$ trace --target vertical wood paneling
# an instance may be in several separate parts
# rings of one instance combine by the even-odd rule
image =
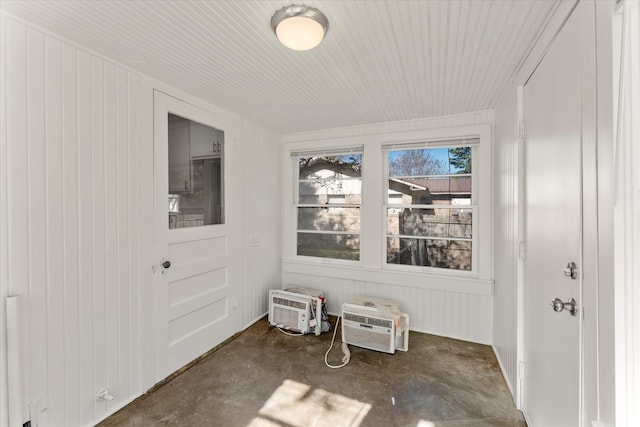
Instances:
[[[2,243],[2,279],[0,293],[3,299],[9,293],[24,296],[27,303],[25,381],[24,414],[30,413],[32,424],[58,426],[90,425],[139,393],[138,350],[135,346],[138,312],[137,288],[139,243],[135,225],[138,220],[138,77],[123,69],[2,16],[1,36],[2,88],[0,199]],[[0,425],[6,425],[6,371],[1,371],[3,380]],[[96,393],[107,387],[116,399],[110,403],[96,401]],[[6,360],[6,343],[0,344],[0,359]]]
[[[342,304],[355,295],[362,295],[392,299],[400,302],[402,310],[410,315],[410,328],[416,331],[486,344],[491,344],[492,336],[492,296],[485,296],[391,285],[342,279],[330,279],[309,275],[284,272],[282,281],[283,287],[298,285],[322,290],[327,298],[329,312],[340,315]]]
[[[45,413],[50,422],[64,420],[64,370],[59,368],[64,365],[64,285],[65,281],[64,272],[65,253],[62,245],[64,241],[63,182],[63,152],[62,117],[63,113],[61,68],[62,64],[62,47],[60,43],[52,41],[47,46],[45,69],[51,72],[46,81],[46,117],[42,123],[33,123],[29,124],[31,131],[41,127],[46,131],[43,143],[43,151],[46,155],[46,165],[42,166],[46,174],[46,180],[42,184],[43,191],[34,188],[35,193],[46,196],[46,232],[47,254],[43,259],[46,264],[46,287],[47,303],[45,311],[46,315],[46,322],[39,321],[48,327],[48,338],[49,338],[47,363],[42,366],[48,368],[44,373],[48,381],[46,407],[52,408]],[[41,65],[35,63],[30,65],[33,70],[42,69]]]
[[[28,337],[27,386],[25,401],[39,425],[89,425],[106,416],[141,392],[142,365],[150,361],[142,358],[141,336],[151,334],[148,321],[141,322],[141,255],[151,250],[148,240],[140,236],[141,212],[148,210],[141,196],[140,182],[153,182],[139,175],[141,156],[139,122],[150,104],[142,102],[138,75],[2,16],[2,89],[6,91],[2,111],[1,166],[0,208],[7,211],[0,221],[0,229],[7,237],[3,255],[2,296],[10,291],[25,296],[28,301]],[[236,120],[242,130],[230,144],[238,160],[234,165],[236,176],[247,173],[244,179],[233,181],[232,204],[250,206],[239,220],[246,225],[241,246],[245,271],[240,302],[245,326],[267,311],[266,290],[280,286],[280,136],[248,121]],[[115,398],[113,402],[96,401],[96,394],[106,387]],[[258,247],[249,245],[252,238],[260,240]],[[260,207],[260,215],[255,215],[255,207]],[[3,356],[7,350],[0,344]]]
[[[91,57],[84,52],[78,51],[78,80],[77,84],[78,98],[78,201],[79,234],[78,239],[79,255],[78,259],[79,271],[79,292],[78,296],[79,304],[78,320],[79,324],[78,338],[79,342],[79,373],[80,381],[78,393],[82,397],[79,405],[80,419],[84,421],[94,419],[94,399],[87,399],[86,396],[92,396],[95,391],[94,368],[94,315],[93,305],[94,297],[94,264],[93,231],[94,218],[93,211],[93,182],[92,175],[93,171],[92,116],[92,78]]]
[[[27,47],[27,35],[25,27],[7,19],[6,29],[7,33],[6,63],[7,67],[6,76],[7,80],[6,91],[7,106],[5,111],[7,132],[6,134],[7,154],[7,173],[8,237],[9,247],[8,256],[9,292],[18,295],[26,295],[29,291],[29,251],[28,246],[29,226],[26,213],[28,210],[28,197],[26,186],[28,174],[27,153],[27,61],[26,57]]]
[[[494,202],[495,206],[494,241],[497,261],[494,266],[495,280],[494,306],[500,308],[494,312],[494,348],[508,385],[515,397],[518,364],[517,353],[517,256],[518,241],[517,218],[519,208],[518,201],[518,165],[517,108],[516,90],[513,86],[498,102],[496,111],[494,165]]]
[[[140,382],[141,374],[141,363],[142,355],[140,341],[140,324],[135,318],[141,318],[142,314],[138,312],[140,291],[142,284],[140,271],[141,267],[138,256],[142,239],[138,224],[141,217],[140,210],[140,185],[135,172],[139,170],[139,134],[138,130],[139,116],[138,89],[139,81],[137,76],[127,72],[127,104],[129,113],[127,117],[127,173],[129,184],[128,200],[129,206],[127,221],[129,234],[122,237],[122,243],[126,241],[128,246],[129,276],[129,284],[127,292],[122,292],[121,299],[126,299],[129,303],[128,312],[122,314],[127,316],[129,320],[128,355],[128,366],[123,367],[121,373],[121,381],[128,380],[130,396],[140,390],[142,386]],[[121,397],[125,398],[124,392]]]
[[[273,249],[280,248],[280,226],[273,226],[280,223],[280,155],[279,136],[251,123],[244,122],[242,127],[243,157],[246,165],[243,171],[243,225],[242,241],[245,254],[243,268],[244,274],[242,299],[244,306],[242,322],[243,326],[250,324],[265,313],[268,307],[267,303],[268,289],[280,287],[280,262],[279,251]],[[258,240],[258,246],[252,246],[252,240]],[[258,208],[261,214],[256,214]]]
[[[80,318],[79,292],[79,190],[78,173],[79,169],[78,108],[78,70],[77,49],[65,45],[62,49],[62,91],[63,95],[62,106],[63,164],[63,240],[65,257],[64,262],[64,368],[65,377],[64,388],[65,417],[63,421],[69,425],[78,425],[80,421],[80,379],[79,368],[80,360],[79,323],[85,319]],[[55,79],[46,86],[54,87]],[[59,42],[49,39],[50,43],[57,45]]]
[[[104,151],[105,155],[104,184],[105,191],[104,196],[105,222],[104,226],[105,246],[105,280],[104,284],[105,302],[105,337],[104,341],[106,369],[105,374],[105,382],[106,386],[115,398],[119,397],[118,376],[118,329],[119,321],[118,304],[119,270],[118,247],[118,231],[117,226],[119,210],[118,189],[118,177],[117,152],[118,148],[117,133],[117,93],[116,70],[113,64],[104,61],[103,65],[104,77]],[[116,403],[116,399],[112,402],[106,402],[106,410]]]
[[[44,67],[44,37],[35,31],[27,30],[27,42],[26,46],[27,62],[26,66],[27,78],[26,96],[27,100],[27,121],[26,125],[27,143],[27,178],[25,182],[18,184],[15,188],[26,192],[28,196],[28,209],[21,214],[27,217],[29,232],[28,236],[29,258],[29,343],[26,350],[33,368],[29,373],[29,393],[36,398],[29,400],[30,405],[42,398],[42,405],[47,405],[47,379],[50,374],[49,370],[50,356],[54,358],[59,354],[58,340],[62,337],[59,333],[51,337],[47,336],[47,324],[51,319],[52,310],[48,304],[58,296],[50,292],[52,283],[48,281],[49,272],[60,273],[55,268],[62,259],[59,251],[53,256],[47,245],[52,224],[59,229],[61,216],[51,209],[47,197],[49,192],[42,192],[42,188],[56,187],[58,175],[49,172],[53,169],[50,159],[55,163],[59,160],[59,152],[60,134],[58,133],[51,149],[45,142],[46,122],[45,118]],[[41,347],[43,351],[33,351]],[[50,259],[55,267],[51,268]]]
[[[29,295],[29,256],[28,239],[29,235],[27,187],[28,178],[27,111],[27,92],[26,27],[6,19],[6,37],[7,41],[6,54],[6,107],[5,112],[7,156],[6,175],[8,239],[7,263],[8,279],[8,292],[13,295],[25,296]],[[30,376],[28,372],[23,372],[25,395],[30,392]],[[25,317],[19,321],[26,325],[29,319]],[[32,363],[30,358],[26,363]],[[23,402],[28,401],[23,396]],[[2,345],[6,346],[3,339]]]
[[[117,327],[116,340],[117,353],[115,359],[117,363],[117,381],[118,387],[116,404],[122,404],[122,399],[130,395],[130,329],[131,319],[129,289],[130,285],[129,278],[130,256],[128,236],[131,232],[128,219],[128,212],[130,208],[129,185],[129,162],[128,117],[129,113],[128,96],[128,82],[126,70],[119,69],[116,73],[116,138],[117,142],[116,157],[116,174],[115,178],[117,183],[116,199],[117,205],[117,307],[115,328]]]
[[[94,338],[93,343],[94,363],[92,376],[94,377],[94,394],[99,393],[101,384],[107,384],[106,347],[105,339],[106,335],[106,264],[107,260],[105,231],[107,207],[105,201],[105,174],[106,154],[104,138],[105,130],[104,119],[105,115],[104,94],[104,68],[103,61],[93,57],[91,61],[92,115],[92,134],[93,152],[92,162],[93,166],[92,173],[93,190],[92,195],[93,228],[91,238],[93,246],[94,263],[93,268],[93,334]],[[96,401],[94,416],[100,417],[107,412],[106,401]]]

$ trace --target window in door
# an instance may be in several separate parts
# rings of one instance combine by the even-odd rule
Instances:
[[[168,113],[169,197],[168,204],[169,228],[173,229],[224,223],[224,131],[214,128],[174,114]]]

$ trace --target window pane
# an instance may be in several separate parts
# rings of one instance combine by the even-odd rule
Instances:
[[[361,180],[355,180],[333,179],[331,180],[324,180],[313,182],[307,181],[299,182],[299,204],[361,204]]]
[[[447,238],[472,238],[472,209],[442,208],[387,208],[387,215],[388,227],[387,234],[392,235],[400,235],[434,237]]]
[[[406,205],[417,204],[471,204],[471,196],[472,182],[470,176],[432,178],[390,178],[388,181],[388,204],[402,204]]]
[[[329,207],[323,208],[318,207],[310,208],[298,208],[298,230],[338,231],[359,233],[360,227],[360,208]]]
[[[180,228],[224,223],[224,183],[223,162],[224,132],[173,114],[168,114],[168,145],[169,193],[168,198],[169,228]]]
[[[359,235],[355,234],[341,235],[330,234],[310,233],[299,232],[297,235],[297,255],[348,260],[359,260]]]
[[[360,207],[361,201],[361,154],[349,154],[351,155],[311,156],[298,158],[298,167],[297,234],[297,255],[348,260],[359,260]],[[312,233],[307,231],[317,231]]]
[[[401,150],[391,151],[388,153],[389,171],[389,177],[433,175],[444,174],[448,173],[448,160],[447,149],[412,149],[408,150]]]
[[[389,177],[423,176],[428,175],[470,174],[472,163],[471,158],[472,152],[471,147],[444,148],[420,149],[394,150],[388,152]]]
[[[472,160],[471,147],[465,147],[448,148],[448,157],[449,173],[454,174],[468,174],[472,173]]]
[[[411,239],[391,237],[387,239],[387,263],[392,264],[413,265],[462,270],[471,271],[471,241],[449,240]]]
[[[472,190],[472,148],[468,146],[455,147],[424,148],[392,150],[387,153],[388,171],[387,218],[387,263],[424,266],[462,270],[471,270],[472,226],[473,219]],[[401,236],[416,236],[406,238]]]
[[[299,160],[299,179],[319,179],[332,177],[336,178],[357,177],[361,177],[361,164],[362,154],[348,154],[350,155],[328,156],[317,156],[301,157]]]

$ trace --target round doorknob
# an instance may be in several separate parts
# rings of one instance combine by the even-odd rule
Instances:
[[[576,316],[577,312],[577,305],[575,299],[570,297],[569,301],[564,302],[559,298],[555,298],[551,303],[551,307],[557,312],[561,312],[564,310],[568,311],[572,316]]]
[[[167,269],[170,268],[171,264],[171,262],[167,260],[162,263],[163,268]]]
[[[561,299],[557,298],[555,298],[551,303],[552,308],[557,312],[561,312],[565,309],[565,305],[563,301]]]

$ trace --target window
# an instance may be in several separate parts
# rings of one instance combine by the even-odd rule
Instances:
[[[170,229],[191,227],[224,223],[224,131],[194,121],[168,112],[168,163],[169,181],[168,212]]]
[[[471,271],[473,266],[474,228],[473,220],[477,208],[472,190],[473,173],[472,168],[473,147],[480,139],[471,140],[442,141],[426,143],[383,146],[387,176],[385,209],[386,213],[386,263],[447,269],[452,270]]]
[[[358,261],[360,256],[361,191],[362,187],[362,149],[357,150],[347,150],[334,153],[323,152],[309,153],[293,153],[292,157],[296,163],[297,179],[297,191],[294,203],[297,221],[296,236],[297,256],[304,256]]]
[[[282,269],[287,280],[297,281],[302,275],[435,289],[452,289],[462,292],[489,294],[491,288],[493,251],[492,208],[491,128],[489,124],[472,124],[429,129],[407,130],[384,129],[380,132],[373,128],[361,135],[320,132],[304,136],[300,141],[294,136],[285,141],[282,153],[285,168],[283,200],[287,207],[282,211],[284,228]]]

